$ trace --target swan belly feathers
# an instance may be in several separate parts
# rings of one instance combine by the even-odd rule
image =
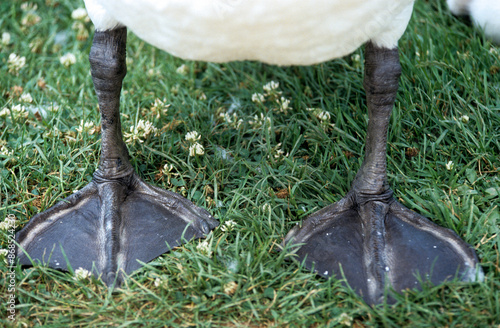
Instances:
[[[475,24],[476,25],[481,27],[484,31],[485,35],[495,43],[500,44],[500,0],[447,0],[447,2],[451,12],[456,15],[470,15]]]
[[[256,60],[272,64],[285,65],[308,65],[347,55],[369,40],[382,47],[393,49],[406,28],[412,12],[413,0],[316,0],[312,1],[284,0],[275,1],[261,0],[246,1],[240,0],[170,0],[166,1],[150,0],[85,0],[88,12],[97,30],[107,30],[124,25],[145,41],[176,56],[186,59],[219,62],[238,60]]]

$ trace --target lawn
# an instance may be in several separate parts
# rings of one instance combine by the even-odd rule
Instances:
[[[396,304],[370,307],[335,279],[323,280],[291,260],[291,253],[276,251],[288,230],[315,211],[341,198],[348,190],[362,159],[367,120],[363,87],[363,49],[344,58],[309,67],[277,67],[254,62],[219,64],[181,60],[151,46],[129,33],[127,71],[122,94],[122,121],[133,165],[145,181],[179,193],[208,210],[222,223],[205,241],[194,240],[156,259],[129,277],[121,289],[110,291],[96,278],[76,279],[74,272],[59,272],[41,266],[15,270],[16,322],[8,320],[9,280],[7,263],[1,260],[0,294],[7,295],[0,305],[0,322],[14,326],[78,327],[136,326],[159,327],[282,327],[286,326],[309,327],[497,327],[500,323],[500,47],[494,46],[466,21],[450,15],[443,0],[418,1],[408,29],[399,43],[403,73],[389,131],[388,161],[389,181],[399,201],[438,224],[451,229],[476,249],[486,276],[483,283],[450,283],[407,292],[397,298]],[[7,1],[0,2],[0,174],[0,220],[16,217],[19,230],[30,218],[88,184],[97,165],[100,146],[98,109],[87,59],[93,35],[93,24],[73,12],[84,4],[76,0],[37,0],[29,2]],[[191,130],[199,132],[203,155],[189,154],[192,143],[184,138]],[[9,230],[3,230],[0,240],[2,250],[9,248]]]

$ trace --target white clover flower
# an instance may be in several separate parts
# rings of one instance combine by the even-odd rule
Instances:
[[[9,222],[11,228],[15,228],[14,229],[18,227],[18,221],[15,215],[9,214],[6,219],[4,220]]]
[[[189,141],[190,142],[196,142],[200,140],[201,136],[197,131],[190,131],[192,132],[188,132],[185,136],[185,140]]]
[[[10,109],[9,113],[12,113],[13,116],[17,118],[27,118],[29,113],[28,112],[25,107],[19,104],[14,106]]]
[[[146,136],[157,131],[157,128],[153,126],[153,124],[149,121],[145,121],[141,119],[142,120],[139,120],[136,130],[142,130]]]
[[[37,7],[37,4],[30,3],[28,2],[23,2],[20,7],[22,11],[36,11]]]
[[[320,119],[322,121],[329,121],[331,117],[330,113],[325,111],[321,111],[321,112],[317,114],[318,119]]]
[[[268,117],[264,116],[263,112],[262,114],[261,112],[259,117],[259,115],[254,115],[254,119],[253,121],[249,121],[250,125],[251,125],[255,128],[257,128],[267,124],[269,127],[270,129],[271,119]]]
[[[85,23],[88,19],[88,16],[87,19],[77,20],[74,21],[72,25],[72,29],[76,31],[77,31],[76,36],[77,40],[82,41],[84,41],[88,39],[89,35],[89,33],[85,25]]]
[[[88,14],[85,8],[78,8],[74,10],[73,10],[71,14],[71,18],[75,20],[79,20],[83,21],[88,22],[89,20]]]
[[[34,9],[33,11],[26,12],[26,14],[22,19],[20,24],[27,27],[35,25],[41,21],[41,17],[35,13]]]
[[[20,69],[24,67],[26,63],[26,59],[24,56],[22,57],[19,56],[14,53],[10,53],[8,61],[7,63],[8,65],[9,73],[14,73],[12,74],[18,75]]]
[[[289,153],[288,152],[285,156],[285,152],[281,149],[282,145],[282,143],[278,143],[276,146],[271,149],[271,153],[273,153],[275,159],[280,159],[284,157],[288,157]],[[270,156],[271,155],[268,155],[268,159]]]
[[[207,256],[211,256],[212,252],[210,249],[210,245],[208,241],[205,240],[201,242],[196,247],[198,251],[202,254]]]
[[[451,171],[454,167],[454,163],[451,161],[450,161],[445,165],[447,170]]]
[[[158,113],[162,112],[165,114],[167,114],[168,110],[171,105],[170,104],[166,104],[166,99],[161,100],[158,98],[156,98],[151,108],[153,111]]]
[[[1,222],[0,223],[0,230],[4,230],[5,231],[7,230],[11,227],[10,223],[6,220]]]
[[[221,119],[229,125],[237,129],[243,124],[243,120],[242,119],[238,119],[238,117],[236,113],[234,113],[231,115],[227,113],[220,113],[219,116]]]
[[[184,64],[183,64],[177,68],[176,71],[178,74],[185,75],[189,72],[189,68]]]
[[[238,285],[235,281],[231,281],[223,285],[223,291],[225,294],[230,296],[234,294],[236,291],[238,287]]]
[[[147,71],[147,75],[150,77],[154,77],[153,76],[158,75],[158,73],[159,73],[157,69],[152,68]]]
[[[232,119],[231,119],[230,115],[224,112],[225,113],[220,113],[219,116],[224,122],[228,123],[232,123]]]
[[[23,106],[19,104],[16,105],[11,108],[12,112],[17,113],[22,113],[26,111],[26,110],[25,106]]]
[[[355,63],[359,63],[361,62],[361,58],[359,54],[355,54],[351,56],[351,60]]]
[[[464,115],[460,117],[460,119],[463,123],[467,124],[468,123],[470,118],[469,117],[468,115]]]
[[[154,282],[154,286],[156,287],[160,287],[162,284],[162,280],[158,277],[157,277]]]
[[[257,103],[262,103],[265,101],[265,97],[264,94],[259,93],[255,93],[253,94],[252,95],[252,99],[251,97],[252,102]]]
[[[31,103],[33,100],[33,99],[30,93],[23,93],[20,97],[21,102]]]
[[[343,325],[348,326],[350,327],[352,324],[353,318],[346,313],[342,313],[338,318],[339,322]]]
[[[11,36],[10,33],[6,32],[3,32],[2,35],[1,39],[1,43],[2,45],[6,45],[10,44],[11,40]]]
[[[80,133],[86,132],[92,135],[93,134],[95,133],[96,129],[95,125],[92,121],[88,122],[84,122],[82,119],[79,126],[75,129]]]
[[[263,86],[263,90],[267,92],[268,93],[272,92],[272,91],[277,89],[279,86],[279,82],[271,81],[270,82],[266,84]]]
[[[172,171],[174,167],[173,164],[165,164],[163,167],[163,172],[165,173],[170,172]]]
[[[204,147],[200,144],[197,142],[196,142],[190,146],[189,149],[189,156],[193,157],[197,155],[204,155]]]
[[[10,115],[11,112],[9,108],[5,107],[1,110],[0,111],[0,117],[4,117]]]
[[[76,63],[76,57],[74,54],[70,53],[66,53],[66,54],[62,56],[59,58],[60,62],[60,63],[66,67],[68,67]]]
[[[280,110],[286,112],[289,108],[290,100],[286,99],[285,97],[281,97],[279,101],[277,100],[278,103],[280,107]]]
[[[14,150],[9,150],[5,145],[1,145],[0,148],[0,154],[4,155],[5,156],[12,156],[14,154]],[[1,224],[0,222],[0,226],[4,223],[2,222]],[[0,229],[3,229],[1,226]]]
[[[237,225],[237,223],[236,222],[232,220],[229,220],[224,222],[220,229],[225,232],[228,232],[233,230]]]
[[[356,69],[360,69],[362,68],[362,64],[361,57],[359,54],[355,54],[351,56],[352,64],[352,66]]]
[[[58,111],[60,109],[59,106],[59,105],[53,103],[46,108],[46,109],[51,112],[53,112],[53,113]]]
[[[131,126],[130,129],[130,133],[125,132],[124,134],[126,139],[127,144],[128,143],[132,143],[135,141],[137,141],[141,143],[151,135],[156,135],[158,131],[159,130],[155,127],[154,127],[152,123],[148,121],[145,121],[141,119],[136,126]]]
[[[18,222],[14,215],[8,215],[5,220],[1,221],[0,224],[0,230],[5,230],[14,229],[18,226]]]
[[[330,113],[319,108],[307,108],[306,110],[308,111],[317,118],[321,121],[321,126],[325,129],[331,126],[334,126],[334,124],[329,124],[330,118],[331,120],[331,115]]]
[[[278,159],[284,157],[285,155],[284,151],[280,149],[277,149],[275,154],[274,155],[275,158]]]
[[[73,277],[73,279],[78,281],[79,280],[85,280],[91,277],[92,274],[87,270],[83,268],[79,267],[81,268],[76,269],[75,272],[75,277]]]

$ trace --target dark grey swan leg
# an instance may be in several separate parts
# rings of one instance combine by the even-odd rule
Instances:
[[[125,55],[126,37],[126,27],[114,30],[95,33],[90,55],[91,71],[100,107],[102,130],[101,159],[92,181],[82,189],[44,212],[36,215],[28,223],[15,237],[19,244],[18,257],[21,265],[31,265],[30,258],[47,264],[53,268],[67,270],[67,261],[74,270],[81,267],[101,276],[105,284],[121,283],[120,269],[129,274],[141,266],[138,261],[147,262],[177,246],[184,241],[202,237],[219,224],[206,210],[196,206],[186,199],[176,194],[147,184],[140,179],[134,171],[129,161],[127,148],[122,138],[119,105],[122,81],[126,73]]]
[[[365,49],[365,76],[364,85],[367,96],[369,119],[367,135],[365,159],[347,195],[338,202],[326,207],[307,218],[301,227],[294,227],[285,238],[284,244],[304,244],[297,249],[300,260],[306,259],[306,267],[313,268],[321,276],[328,277],[333,275],[339,278],[345,277],[350,286],[360,294],[368,304],[375,304],[383,301],[385,288],[390,286],[399,291],[420,286],[419,276],[423,281],[428,280],[435,284],[457,277],[463,280],[473,280],[482,274],[475,251],[452,231],[438,226],[422,216],[406,208],[395,200],[387,182],[386,163],[387,130],[398,87],[398,81],[401,71],[397,49],[382,49],[368,42]]]

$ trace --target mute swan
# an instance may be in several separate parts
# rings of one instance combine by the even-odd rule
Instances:
[[[496,0],[447,0],[447,2],[451,12],[456,15],[470,15],[475,24],[481,27],[487,37],[497,44],[500,44],[500,1]]]
[[[415,275],[428,276],[432,282],[439,283],[457,274],[462,280],[472,280],[481,273],[474,250],[450,230],[442,228],[406,208],[394,199],[386,177],[386,152],[388,124],[398,87],[398,80],[401,73],[397,43],[406,28],[412,12],[413,0],[398,0],[230,1],[84,0],[96,30],[90,54],[91,73],[98,98],[102,125],[102,146],[100,163],[92,182],[83,189],[46,211],[34,217],[17,236],[21,249],[19,256],[22,264],[30,264],[27,254],[33,259],[46,260],[49,252],[54,249],[49,266],[66,269],[65,255],[72,266],[93,269],[108,285],[121,278],[117,271],[121,269],[128,273],[138,268],[137,259],[146,262],[166,251],[165,241],[171,246],[178,244],[185,228],[189,224],[185,238],[200,237],[218,225],[211,215],[177,195],[146,184],[133,172],[122,136],[119,113],[119,99],[122,82],[126,72],[125,51],[127,28],[149,43],[183,58],[219,62],[235,60],[256,60],[279,65],[308,65],[343,56],[365,44],[365,85],[369,117],[365,159],[350,190],[344,198],[312,215],[302,225],[291,230],[285,238],[284,244],[304,244],[296,250],[305,263],[324,277],[345,275],[347,282],[369,303],[381,302],[387,285],[398,291],[418,286]]]

